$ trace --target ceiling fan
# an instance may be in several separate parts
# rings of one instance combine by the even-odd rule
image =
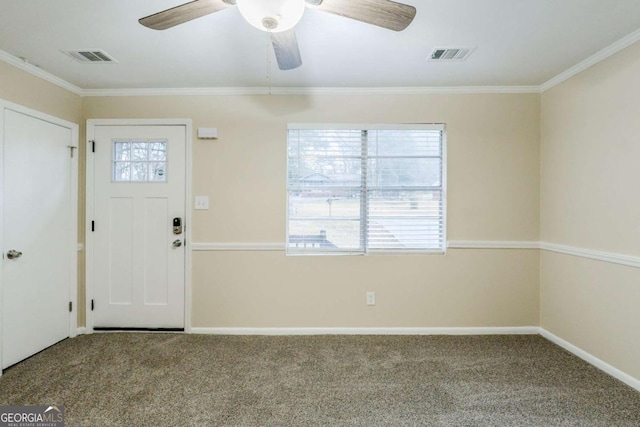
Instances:
[[[156,30],[164,30],[236,5],[244,18],[253,26],[269,33],[279,68],[283,70],[295,69],[302,64],[294,27],[301,19],[306,7],[334,14],[395,31],[402,31],[412,22],[416,13],[415,7],[389,0],[195,0],[139,19],[140,24]]]

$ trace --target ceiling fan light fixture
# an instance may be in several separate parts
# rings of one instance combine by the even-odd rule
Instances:
[[[263,31],[278,32],[282,32],[293,28],[301,19],[305,9],[305,0],[236,0],[238,8],[242,16],[253,26]]]

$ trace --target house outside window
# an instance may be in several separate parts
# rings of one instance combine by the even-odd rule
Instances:
[[[396,125],[340,125],[290,124],[288,129],[287,198],[287,254],[369,254],[378,252],[407,253],[413,252],[444,253],[446,244],[446,143],[445,126],[440,124]]]

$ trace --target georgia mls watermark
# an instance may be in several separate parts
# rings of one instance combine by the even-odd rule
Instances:
[[[64,427],[64,408],[61,406],[0,406],[0,427]]]

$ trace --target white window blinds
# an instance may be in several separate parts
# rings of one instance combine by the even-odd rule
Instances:
[[[445,245],[445,147],[444,125],[343,126],[290,125],[288,135],[288,214],[287,249],[290,254],[368,253],[378,251],[424,251],[443,252]]]

